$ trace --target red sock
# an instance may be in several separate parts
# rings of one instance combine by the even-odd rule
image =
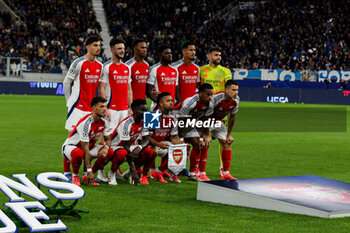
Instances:
[[[143,170],[142,172],[143,176],[147,176],[148,174],[149,168],[150,166],[155,160],[153,156],[153,151],[150,147],[146,147],[142,153],[142,160]]]
[[[208,148],[204,148],[206,149],[202,149],[201,152],[200,156],[199,169],[200,172],[205,172],[206,168],[207,158],[207,154]]]
[[[112,172],[116,172],[119,167],[125,160],[127,153],[128,152],[124,149],[119,149],[114,152],[114,159],[112,161],[112,165],[111,170]]]
[[[223,165],[223,170],[225,171],[229,171],[230,169],[231,158],[232,150],[222,150],[222,156],[221,154]]]
[[[200,158],[200,151],[198,147],[196,146],[195,145],[192,149],[190,157],[190,172],[196,172],[197,169],[199,164]]]
[[[84,157],[84,151],[79,148],[75,148],[71,153],[72,160],[71,158],[71,160],[73,173],[75,174],[79,174],[79,170],[83,159]]]
[[[168,168],[168,157],[162,157],[161,162],[161,164],[159,168],[160,171],[163,172]]]
[[[70,161],[68,160],[64,157],[63,158],[63,162],[64,172],[69,172],[70,173],[71,172],[70,167]]]
[[[150,165],[149,168],[154,170],[155,168],[155,159],[156,161],[155,157],[154,159]]]
[[[104,158],[100,158],[102,157],[97,158],[97,159],[93,167],[92,168],[92,172],[95,173],[99,170],[102,170],[106,165],[109,161],[113,160],[114,154],[112,149],[110,148],[108,151],[108,153],[106,157]]]

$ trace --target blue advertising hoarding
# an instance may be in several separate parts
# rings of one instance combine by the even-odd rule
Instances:
[[[21,94],[40,95],[64,95],[63,87],[63,83],[51,82],[11,82],[4,81],[0,82],[0,94]]]
[[[241,69],[235,69],[232,73],[232,77],[236,80],[251,80],[274,81],[302,81],[303,75],[308,76],[310,79],[311,72],[307,71],[297,71],[278,69],[257,69],[253,70]],[[328,81],[339,82],[342,78],[345,82],[350,80],[350,70],[319,70],[321,71],[314,72],[315,80],[309,80],[314,81],[322,82],[326,79],[330,80]]]

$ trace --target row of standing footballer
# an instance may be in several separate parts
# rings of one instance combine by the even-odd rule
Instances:
[[[169,182],[165,178],[172,182],[181,183],[178,175],[168,170],[168,152],[169,146],[186,143],[190,166],[180,173],[192,181],[209,181],[206,172],[207,152],[213,138],[218,139],[220,146],[220,174],[223,180],[236,180],[230,173],[230,168],[232,152],[231,147],[234,139],[231,135],[239,105],[238,84],[232,77],[230,70],[220,65],[222,50],[218,47],[208,48],[209,64],[199,67],[194,63],[196,51],[196,44],[188,41],[181,45],[183,56],[181,60],[173,62],[171,48],[166,45],[160,45],[157,51],[160,61],[151,67],[145,60],[147,56],[147,41],[140,39],[133,40],[132,47],[135,56],[124,63],[125,42],[117,38],[112,38],[109,45],[113,57],[103,64],[97,59],[101,51],[101,38],[91,35],[85,42],[87,54],[73,61],[67,73],[63,83],[68,114],[65,127],[70,134],[62,146],[64,173],[69,182],[81,186],[79,171],[84,161],[84,169],[82,180],[90,185],[98,185],[102,182],[117,186],[117,179],[129,179],[132,184],[149,184],[149,177],[163,183]],[[150,130],[143,127],[143,113],[147,111],[146,96],[152,100],[151,110],[155,119],[161,119],[161,128]],[[213,121],[208,127],[185,125],[178,127],[180,121],[192,122]],[[123,173],[119,166],[126,161],[130,167]],[[103,168],[110,162],[111,166],[107,176]],[[160,167],[154,167],[157,156],[161,158]]]

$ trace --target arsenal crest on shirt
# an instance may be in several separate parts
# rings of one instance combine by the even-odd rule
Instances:
[[[168,151],[168,166],[169,170],[173,172],[176,176],[177,175],[183,170],[186,168],[187,156],[187,145],[185,144],[179,144],[177,145],[170,145]]]

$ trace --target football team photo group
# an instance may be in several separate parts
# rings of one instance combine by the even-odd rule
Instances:
[[[168,177],[170,182],[181,183],[180,174],[192,181],[209,181],[206,172],[208,149],[212,140],[217,139],[220,144],[219,158],[222,166],[218,170],[223,180],[232,180],[237,179],[230,174],[233,138],[231,134],[239,104],[238,89],[238,82],[232,79],[230,70],[220,65],[222,50],[218,47],[212,47],[208,49],[209,64],[200,67],[194,63],[196,52],[196,45],[192,42],[185,42],[181,46],[183,56],[181,60],[173,62],[171,48],[166,45],[160,45],[157,51],[159,62],[150,67],[144,59],[147,55],[147,42],[142,39],[135,39],[132,43],[134,57],[123,63],[125,52],[125,42],[116,38],[111,39],[109,45],[113,57],[102,65],[98,58],[101,48],[101,38],[92,35],[86,41],[87,54],[73,61],[63,82],[68,114],[65,127],[68,131],[69,135],[62,147],[64,174],[73,184],[80,186],[82,181],[90,185],[98,185],[102,182],[117,186],[117,181],[130,179],[132,184],[149,184],[149,177],[165,184]],[[168,169],[168,147],[186,144],[185,161],[188,153],[189,166],[178,173]],[[144,114],[149,111],[159,115],[160,127],[148,130],[144,120]],[[202,124],[197,127],[196,121],[203,122],[207,120],[217,121],[215,125],[207,126]],[[122,172],[119,166],[126,162],[130,168]],[[104,168],[108,163],[112,163],[108,172]],[[160,160],[160,167],[155,167],[156,159]],[[146,97],[153,101],[147,106]],[[196,126],[187,125],[192,121]],[[177,122],[186,122],[183,126]],[[177,160],[182,160],[182,153]],[[82,176],[80,171],[81,165],[83,169]]]

